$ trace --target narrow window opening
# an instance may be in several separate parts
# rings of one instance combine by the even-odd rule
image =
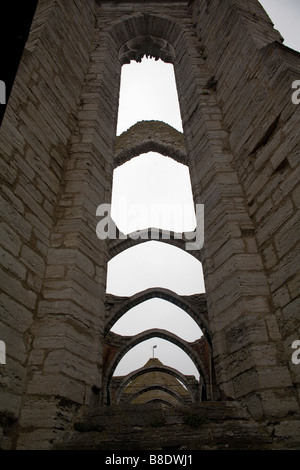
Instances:
[[[196,226],[196,219],[189,171],[188,167],[156,152],[145,150],[147,154],[141,154],[115,169],[113,178],[112,207],[111,215],[120,231],[125,234],[150,228],[179,233],[193,231]],[[205,292],[202,267],[201,263],[186,251],[166,243],[151,241],[129,248],[115,257],[108,263],[107,292],[119,296],[130,296],[152,287],[159,287],[168,289],[180,295],[191,295]],[[144,58],[140,63],[132,62],[122,67],[117,133],[117,137],[138,122],[145,121],[158,121],[163,122],[182,132],[182,122],[180,112],[173,65],[157,60]],[[113,327],[113,331],[124,336],[140,333],[151,328],[165,329],[190,342],[202,337],[202,332],[193,319],[174,305],[166,307],[167,302],[157,299],[145,302],[125,314]],[[158,358],[162,363],[199,379],[199,372],[190,358],[181,348],[161,338],[151,338],[140,343],[124,355],[114,372],[114,376],[125,375],[143,366],[152,355],[153,344],[157,345]],[[153,135],[147,135],[148,140],[154,139]],[[172,309],[172,318],[167,314]],[[165,321],[161,320],[165,311]],[[149,313],[152,308],[152,320]]]
[[[144,120],[158,120],[167,123],[178,130],[182,132],[182,125],[173,65],[165,63],[161,60],[155,61],[155,59],[143,58],[141,64],[133,61],[129,64],[122,67],[117,131],[117,135],[119,135],[137,122]]]

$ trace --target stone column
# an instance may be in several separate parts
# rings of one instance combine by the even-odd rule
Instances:
[[[241,72],[250,63],[252,73],[255,74],[255,61],[260,62],[259,48],[280,37],[257,2],[252,2],[250,9],[242,8],[238,1],[221,3],[212,1],[204,10],[202,2],[195,2],[193,8],[195,34],[191,34],[176,47],[177,57],[175,65],[187,150],[190,160],[190,170],[195,202],[205,204],[205,241],[203,253],[203,264],[210,321],[213,337],[213,350],[218,382],[223,393],[240,400],[246,405],[255,418],[259,419],[266,415],[285,416],[298,410],[290,374],[282,350],[282,341],[272,306],[271,295],[263,260],[256,236],[256,231],[238,169],[232,137],[229,132],[228,109],[234,115],[251,100],[253,88],[257,89],[257,82],[246,82]],[[242,103],[236,100],[236,93],[227,94],[227,102],[221,101],[231,84],[218,83],[221,60],[228,73],[234,69],[241,80],[235,84],[243,99]],[[255,27],[251,22],[251,17],[256,14]],[[267,87],[267,82],[260,82],[260,88]],[[250,133],[255,131],[251,126],[244,131]],[[224,125],[224,116],[227,117],[227,126]],[[225,24],[232,25],[227,31]]]
[[[34,327],[34,338],[28,365],[28,384],[21,414],[19,448],[33,448],[37,439],[40,447],[48,448],[72,417],[81,404],[90,404],[94,393],[99,394],[101,388],[102,366],[103,329],[105,312],[106,269],[108,257],[107,241],[97,239],[96,230],[97,223],[96,210],[101,203],[111,203],[112,171],[120,73],[120,65],[115,60],[116,54],[110,57],[111,50],[104,35],[96,31],[89,70],[85,79],[77,120],[77,126],[73,134],[56,212],[56,222],[51,234],[51,243],[48,251],[44,283],[38,307],[37,323]],[[107,59],[114,71],[113,77],[109,67],[102,67]],[[36,431],[28,432],[33,426]]]

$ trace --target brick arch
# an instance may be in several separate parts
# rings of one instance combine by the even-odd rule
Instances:
[[[160,121],[142,121],[136,123],[126,131],[116,138],[116,142],[114,162],[115,168],[133,158],[145,153],[152,151],[157,152],[164,156],[170,157],[179,163],[187,164],[187,156],[183,134],[164,122]]]
[[[196,401],[195,392],[188,379],[188,376],[186,376],[177,370],[168,366],[162,365],[155,365],[147,367],[148,368],[143,367],[132,372],[125,376],[119,385],[117,395],[116,393],[115,403],[119,404],[124,389],[131,381],[140,376],[146,374],[150,372],[158,372],[165,373],[171,375],[176,378],[183,383],[186,388],[189,392],[191,397],[191,401],[194,402]]]
[[[149,391],[158,390],[164,391],[176,399],[177,399],[180,404],[185,405],[186,403],[183,396],[182,396],[177,392],[166,387],[160,384],[151,384],[153,385],[146,386],[142,388],[136,392],[127,396],[123,393],[123,400],[121,400],[122,404],[124,402],[130,404],[134,399],[143,394]]]
[[[204,382],[205,387],[209,382],[209,378],[207,374],[206,369],[202,361],[193,348],[191,343],[184,340],[173,333],[166,330],[154,328],[142,332],[136,335],[129,337],[120,337],[120,342],[123,343],[116,351],[115,356],[111,359],[110,364],[107,368],[103,382],[104,389],[108,385],[113,374],[117,366],[121,360],[127,353],[129,351],[137,345],[153,337],[158,337],[166,340],[174,344],[184,351],[193,362]]]
[[[104,336],[106,336],[114,324],[130,309],[148,300],[155,298],[159,298],[170,302],[179,307],[191,316],[196,323],[197,323],[210,344],[211,344],[211,334],[207,316],[207,311],[206,294],[198,294],[195,296],[185,296],[179,295],[173,291],[164,288],[154,287],[140,292],[130,297],[124,297],[110,296],[107,298],[112,299],[113,306],[107,316],[104,331]]]

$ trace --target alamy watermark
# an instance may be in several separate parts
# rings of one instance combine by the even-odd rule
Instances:
[[[184,241],[186,250],[190,251],[199,250],[204,246],[204,204],[196,204],[195,212],[196,220],[196,227],[194,231],[184,232],[173,232],[169,230],[159,230],[155,228],[140,230],[136,230],[126,235],[118,231],[116,225],[111,216],[111,204],[102,204],[97,207],[96,216],[101,218],[97,225],[96,230],[97,237],[102,240],[108,239],[112,240],[121,239],[131,239],[136,240],[140,239],[145,240],[157,240],[161,238],[164,240],[172,239]],[[160,207],[155,205],[149,208],[141,204],[136,204],[135,206],[131,206],[131,210],[127,211],[126,204],[123,213],[133,216],[133,213],[136,221],[138,219],[138,215],[146,216],[144,215],[151,215],[152,221],[154,216],[158,216],[158,214]],[[185,206],[183,206],[182,211],[173,211],[173,214],[176,214],[176,222],[181,216],[181,222],[184,222],[186,214],[185,213]],[[154,217],[157,221],[159,217]]]
[[[296,349],[293,353],[291,359],[292,363],[295,365],[299,365],[300,363],[300,340],[295,340],[294,342],[293,340],[292,346],[291,344],[292,349]]]
[[[4,341],[0,341],[0,365],[5,365],[6,363],[6,345]]]
[[[293,104],[297,105],[300,104],[300,80],[297,80],[292,83],[292,89],[296,89],[295,90],[292,94],[292,100]]]
[[[6,104],[6,86],[4,81],[0,80],[0,104]]]

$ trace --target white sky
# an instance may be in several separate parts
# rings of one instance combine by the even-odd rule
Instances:
[[[157,216],[160,220],[159,227],[177,231],[184,230],[193,230],[195,222],[188,169],[168,158],[150,152],[141,158],[136,158],[118,168],[114,174],[113,197],[113,217],[121,230],[126,233],[151,226],[158,226]],[[108,268],[107,291],[116,295],[130,295],[150,287],[161,286],[185,295],[204,291],[202,267],[191,255],[164,243],[148,242],[130,249],[111,260]],[[118,128],[118,135],[140,120],[161,120],[182,131],[173,67],[160,61],[143,60],[142,64],[133,63],[123,66],[122,73]],[[131,335],[149,328],[161,328],[169,330],[191,342],[201,336],[201,331],[188,315],[172,304],[158,299],[153,299],[136,307],[123,316],[111,329],[120,334]],[[127,353],[117,367],[115,374],[123,375],[144,365],[152,355],[152,345],[158,345],[155,354],[162,362],[187,374],[198,376],[196,369],[186,354],[176,346],[159,338],[153,338],[140,344]],[[284,44],[296,50],[300,50],[300,0],[260,0],[262,4],[285,40]],[[157,213],[157,205],[160,201],[170,206],[169,221],[164,223]],[[181,212],[177,206],[182,203],[182,226],[179,220],[175,220],[174,212]],[[123,217],[125,207],[130,208],[127,219]],[[151,215],[151,203],[156,206]]]
[[[113,183],[114,187],[112,199],[112,218],[118,222],[118,227],[124,233],[129,233],[141,228],[156,227],[177,232],[182,231],[194,231],[196,224],[189,172],[187,166],[178,163],[172,159],[153,152],[149,152],[133,159],[115,170]],[[166,180],[168,173],[173,177]]]
[[[300,52],[300,0],[260,0],[261,4],[268,14],[274,24],[275,29],[279,31],[284,39],[284,44],[289,47]]]
[[[178,130],[182,132],[182,126],[179,107],[174,73],[172,64],[166,64],[161,61],[149,60],[143,59],[142,64],[132,61],[130,65],[124,65],[122,69],[118,124],[117,129],[117,135],[119,135],[137,122],[144,120],[160,120],[166,122]],[[121,91],[126,87],[126,93]]]
[[[203,276],[202,267],[201,263],[189,253],[166,243],[155,241],[150,241],[135,246],[123,252],[111,260],[108,267],[108,276],[107,291],[116,295],[123,296],[128,296],[152,287],[162,287],[173,291],[180,295],[191,295],[204,292],[205,290],[201,280]]]
[[[195,321],[191,317],[191,316],[177,306],[162,299],[153,298],[133,308],[121,317],[121,318],[115,325],[114,332],[128,336],[135,335],[142,332],[147,329],[151,329],[154,322],[156,327],[162,329],[167,330],[185,340],[190,342],[194,341],[202,336],[201,330]],[[184,329],[182,328],[181,324],[184,324]],[[161,314],[162,310],[165,314]]]

